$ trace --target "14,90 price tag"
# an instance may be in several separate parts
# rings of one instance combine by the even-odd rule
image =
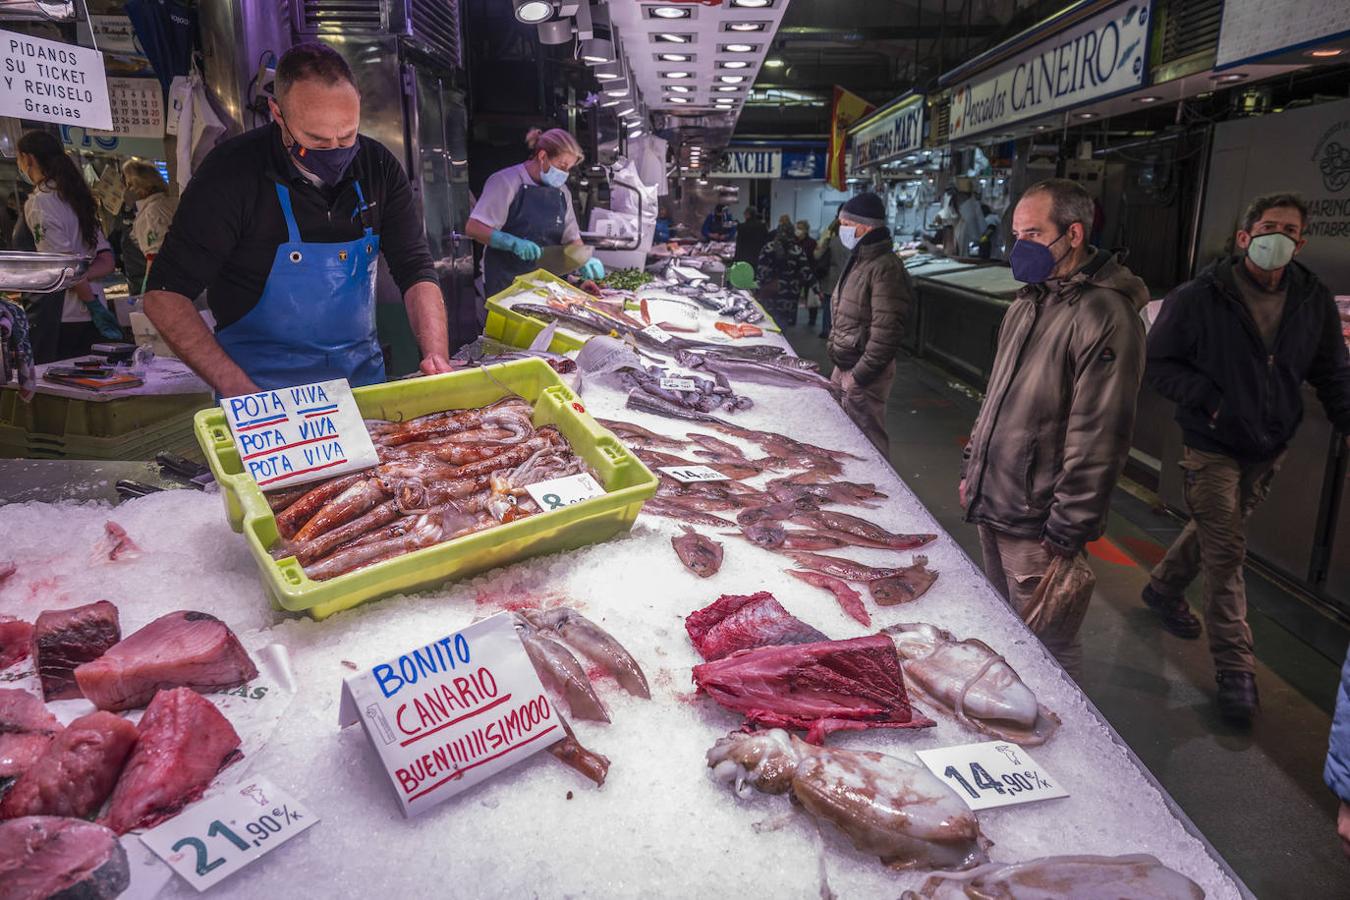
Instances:
[[[318,818],[292,797],[265,779],[257,779],[238,784],[221,794],[194,805],[167,822],[142,834],[140,839],[198,891],[204,891],[317,822]]]
[[[605,492],[602,486],[590,474],[583,473],[549,480],[526,486],[525,490],[544,512],[561,509],[594,497],[602,496]]]
[[[666,474],[682,483],[687,483],[730,480],[729,477],[705,465],[691,465],[687,466],[675,466],[661,467],[657,470]]]
[[[992,741],[931,750],[919,750],[917,754],[926,767],[955,791],[972,810],[1014,805],[1068,796],[1068,792],[1058,785],[1030,756],[1024,748],[1008,742]]]

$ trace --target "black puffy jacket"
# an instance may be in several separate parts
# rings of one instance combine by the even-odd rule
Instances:
[[[1350,434],[1350,364],[1337,309],[1327,287],[1308,269],[1295,261],[1285,269],[1286,301],[1272,352],[1268,352],[1255,323],[1239,293],[1234,267],[1243,257],[1218,260],[1195,279],[1174,289],[1165,300],[1160,314],[1149,333],[1146,379],[1159,393],[1177,404],[1176,418],[1188,447],[1224,454],[1243,462],[1261,462],[1282,452],[1300,424],[1303,413],[1301,386],[1305,380],[1313,385],[1333,424],[1343,433]]]

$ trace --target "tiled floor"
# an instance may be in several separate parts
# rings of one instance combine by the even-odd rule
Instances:
[[[1341,660],[1349,636],[1340,626],[1256,571],[1248,570],[1249,618],[1255,637],[1263,712],[1249,730],[1226,725],[1214,712],[1212,668],[1204,641],[1183,641],[1164,633],[1138,599],[1149,569],[1180,529],[1181,521],[1129,492],[1117,488],[1107,536],[1093,548],[1098,585],[1083,629],[1085,660],[1082,688],[1258,898],[1350,898],[1350,863],[1342,855],[1335,832],[1336,801],[1320,780]],[[975,560],[980,559],[976,530],[963,522],[955,490],[961,450],[978,408],[978,397],[970,389],[929,365],[902,357],[888,408],[892,465]],[[801,355],[820,361],[828,373],[823,343],[803,320],[786,334]],[[1303,641],[1284,625],[1297,619],[1305,629],[1310,619],[1320,633],[1316,641]],[[1200,604],[1198,583],[1189,597],[1193,605]]]

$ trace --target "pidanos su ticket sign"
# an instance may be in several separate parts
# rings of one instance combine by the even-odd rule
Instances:
[[[102,54],[93,49],[0,30],[0,115],[38,121],[79,125],[93,129],[110,130],[113,126]]]
[[[359,721],[380,757],[406,816],[414,816],[562,739],[566,734],[515,632],[510,615],[503,612],[349,677],[343,683],[340,717],[342,728]]]

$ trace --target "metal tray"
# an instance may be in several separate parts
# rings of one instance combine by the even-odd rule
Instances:
[[[40,293],[49,293],[63,290],[81,279],[93,259],[75,254],[8,251],[0,251],[0,290]]]

